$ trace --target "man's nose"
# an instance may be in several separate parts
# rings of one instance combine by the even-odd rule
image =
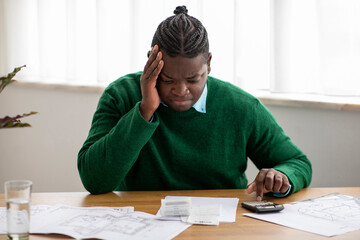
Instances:
[[[178,96],[183,96],[189,94],[189,90],[187,86],[184,82],[180,82],[176,84],[173,89],[173,94],[177,95]]]

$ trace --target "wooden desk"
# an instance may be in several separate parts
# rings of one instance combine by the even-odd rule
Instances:
[[[239,198],[239,203],[246,201],[252,201],[256,198],[254,194],[248,195],[245,190],[203,190],[199,191],[160,191],[138,192],[116,192],[99,195],[91,195],[87,193],[70,192],[66,193],[32,193],[32,205],[43,204],[53,205],[58,204],[62,204],[85,207],[94,206],[107,206],[111,207],[134,206],[136,211],[140,211],[155,214],[160,207],[160,200],[168,195],[191,196],[218,197],[235,197]],[[221,223],[217,226],[206,226],[194,225],[189,228],[176,237],[177,240],[184,239],[218,240],[219,239],[244,239],[249,240],[253,239],[260,240],[262,239],[267,240],[272,239],[276,240],[289,239],[309,240],[313,239],[331,239],[322,236],[302,231],[281,226],[243,216],[242,213],[249,212],[242,208],[239,204],[235,223]],[[349,188],[311,188],[305,189],[286,198],[282,199],[264,198],[282,204],[291,202],[320,196],[335,192],[353,196],[360,197],[360,187],[351,187]],[[338,236],[332,237],[331,240],[346,239],[360,239],[360,230]],[[41,239],[70,239],[69,237],[61,235],[30,235],[30,240]],[[4,194],[0,194],[0,206],[5,207]],[[7,235],[0,235],[0,239],[7,239]]]

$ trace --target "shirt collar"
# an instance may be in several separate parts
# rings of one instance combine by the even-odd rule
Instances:
[[[203,91],[200,97],[197,102],[193,105],[193,108],[197,111],[201,113],[206,113],[206,106],[207,90],[207,85],[206,83]]]
[[[197,102],[192,106],[195,110],[201,113],[206,113],[206,106],[207,90],[207,84],[205,84],[205,86],[201,95]],[[161,102],[164,106],[168,107],[162,100]]]

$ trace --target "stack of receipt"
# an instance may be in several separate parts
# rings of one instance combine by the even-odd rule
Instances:
[[[161,199],[161,205],[160,212],[162,219],[167,220],[171,220],[171,218],[179,218],[180,216],[181,221],[192,224],[213,225],[218,225],[219,223],[221,208],[221,204],[212,204],[200,205],[192,204],[191,198],[181,198],[177,199],[173,198],[171,199]]]

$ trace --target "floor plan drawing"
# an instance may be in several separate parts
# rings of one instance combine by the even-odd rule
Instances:
[[[74,228],[72,230],[80,235],[87,236],[97,234],[103,231],[120,232],[126,235],[134,235],[139,232],[151,226],[148,219],[143,219],[135,218],[131,215],[127,214],[119,217],[113,215],[107,214],[102,216],[96,215],[98,216],[84,215],[79,215],[63,222],[61,226]]]
[[[30,218],[31,218],[49,210],[49,209],[53,208],[53,206],[47,205],[35,205],[30,207]],[[6,218],[6,208],[4,207],[0,207],[0,234],[5,234],[7,233]]]
[[[141,239],[170,239],[182,232],[191,225],[176,221],[159,221],[155,215],[142,212],[135,212],[133,207],[112,208],[110,207],[74,207],[61,205],[36,216],[32,220],[32,224],[31,233],[41,233],[46,234],[51,233],[55,233],[67,235],[77,239],[93,238],[108,239],[126,239],[130,240]]]
[[[34,217],[47,211],[53,208],[54,208],[54,206],[48,205],[35,205],[30,207],[30,217]]]
[[[304,202],[305,203],[302,208],[301,206],[298,210],[300,214],[307,215],[314,217],[319,218],[330,221],[345,221],[350,223],[352,222],[355,224],[360,225],[360,206],[356,198],[351,197],[343,195],[333,194],[329,195],[315,199],[311,199]]]
[[[360,229],[360,199],[355,197],[335,193],[307,200],[284,204],[284,210],[277,214],[270,214],[262,215],[250,213],[245,213],[244,215],[255,218],[285,226],[310,232],[329,237],[342,234]]]

